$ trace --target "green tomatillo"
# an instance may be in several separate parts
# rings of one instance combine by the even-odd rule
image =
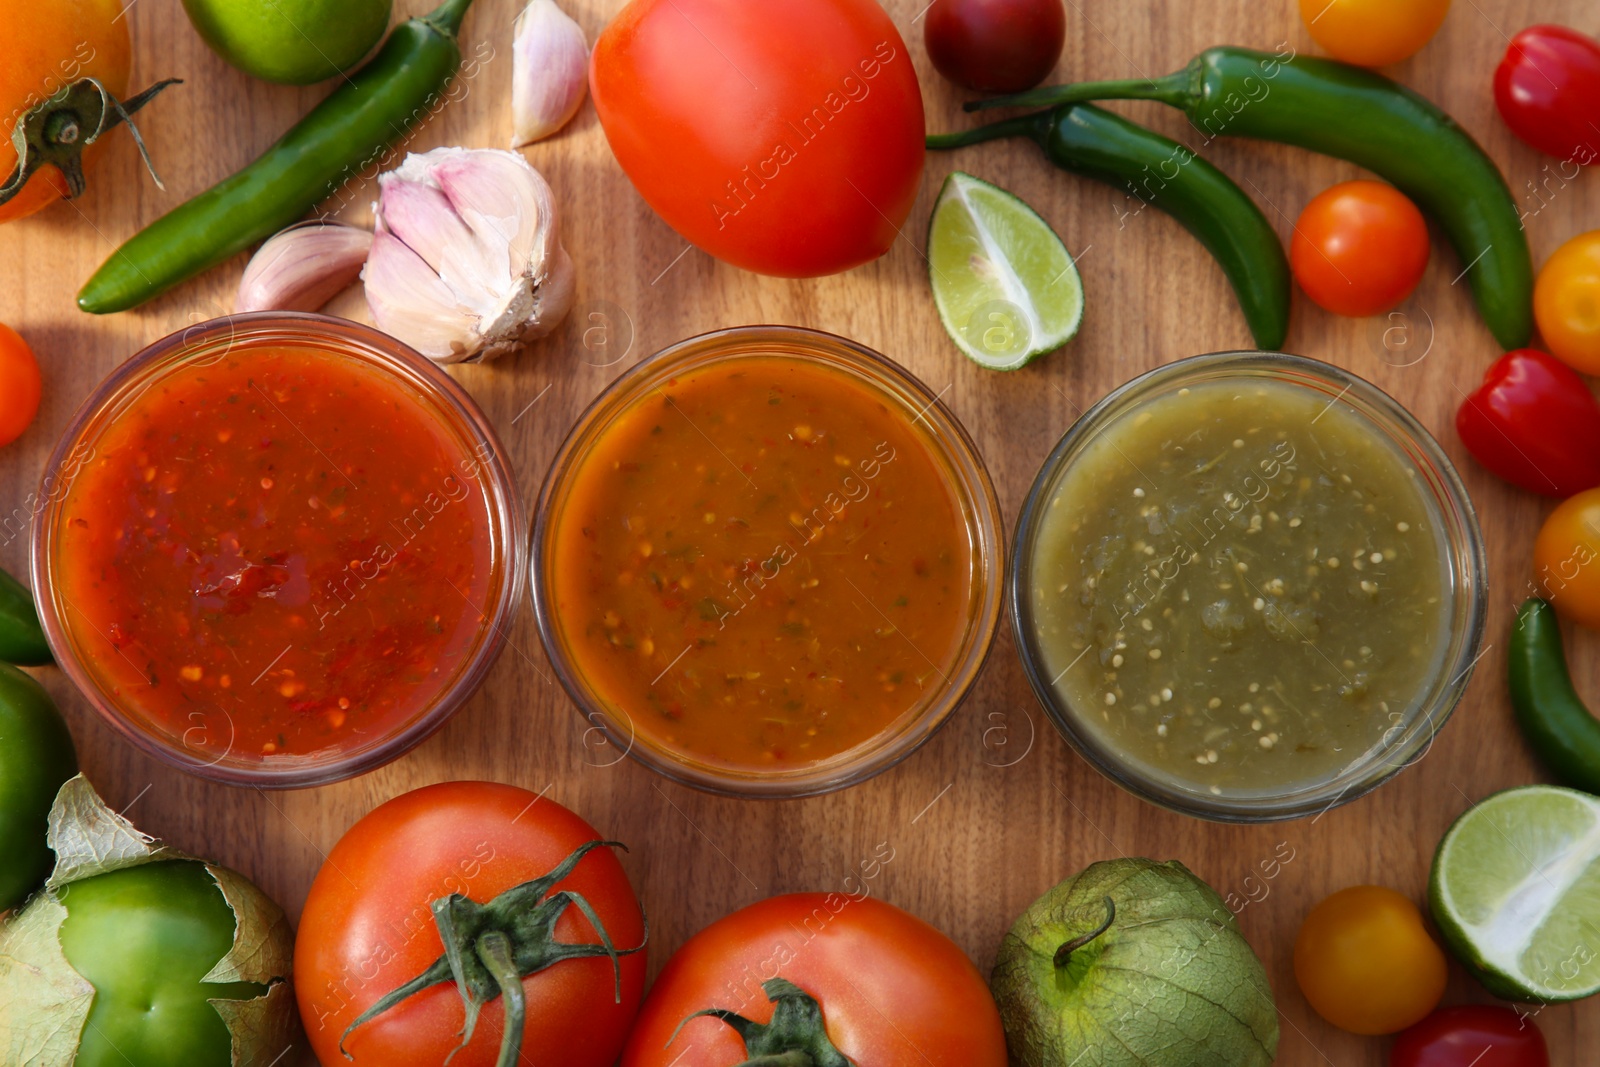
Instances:
[[[0,662],[0,913],[15,906],[43,883],[52,866],[47,839],[47,822],[53,800],[62,784],[76,772],[75,750],[69,731],[45,689],[27,673]]]

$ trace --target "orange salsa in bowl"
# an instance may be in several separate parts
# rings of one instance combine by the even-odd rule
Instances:
[[[957,424],[925,388],[882,357],[826,335],[778,328],[746,328],[695,339],[658,355],[623,376],[582,420],[551,471],[535,533],[535,595],[546,645],[570,693],[615,744],[671,776],[710,790],[796,796],[836,788],[881,770],[913,749],[955,708],[987,650],[998,612],[999,518],[987,477]]]
[[[300,785],[346,777],[398,755],[436,727],[473,689],[502,641],[496,627],[516,603],[520,509],[487,424],[447,376],[375,331],[306,316],[247,316],[198,328],[134,357],[93,397],[58,450],[54,467],[66,466],[36,526],[35,567],[45,623],[59,661],[118,728],[148,749],[199,774],[253,785]]]

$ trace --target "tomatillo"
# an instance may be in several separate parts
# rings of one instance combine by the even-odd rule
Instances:
[[[0,663],[0,913],[18,904],[45,880],[53,863],[46,841],[47,817],[60,786],[76,773],[76,757],[71,735],[46,690],[28,674],[8,664]]]
[[[300,85],[316,83],[350,69],[378,43],[388,26],[393,0],[183,0],[189,18],[209,46],[229,63],[252,76],[275,82]]]

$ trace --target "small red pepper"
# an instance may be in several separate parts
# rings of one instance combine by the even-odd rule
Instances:
[[[1575,30],[1555,25],[1534,25],[1514,36],[1494,76],[1494,93],[1500,113],[1516,135],[1537,150],[1583,166],[1600,159],[1600,42]]]
[[[1497,476],[1532,492],[1563,498],[1600,485],[1600,407],[1583,378],[1559,360],[1538,350],[1522,349],[1506,353],[1489,368],[1479,389],[1462,403],[1455,422],[1462,441],[1477,461]]]

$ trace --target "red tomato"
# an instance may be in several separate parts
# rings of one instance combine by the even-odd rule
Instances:
[[[0,447],[19,438],[36,417],[41,398],[42,385],[39,367],[30,346],[10,327],[0,324]]]
[[[918,193],[924,158],[924,118],[919,86],[907,48],[886,13],[871,0],[633,0],[601,34],[593,51],[590,78],[597,113],[619,163],[650,206],[686,239],[719,259],[759,273],[808,278],[843,271],[882,256],[898,236]]]
[[[1065,40],[1065,15],[1061,0],[935,0],[925,17],[925,46],[936,69],[948,80],[974,90],[990,92],[1018,92],[1039,84],[1057,63]]]
[[[1520,139],[1541,152],[1585,166],[1600,157],[1600,53],[1600,41],[1562,26],[1536,25],[1519,32],[1512,40],[1494,76],[1495,99],[1502,117]]]
[[[728,1067],[748,1059],[746,1045],[728,1024],[711,1016],[692,1020],[673,1038],[674,1031],[689,1015],[707,1008],[729,1009],[761,1024],[770,1021],[774,1009],[760,985],[777,976],[799,987],[818,1001],[828,1039],[854,1063],[876,1067],[1007,1067],[1007,1054],[1000,1016],[984,980],[956,944],[929,925],[889,904],[837,894],[795,894],[770,898],[725,917],[695,935],[673,956],[657,979],[625,1051],[621,1067]]]
[[[1390,1067],[1548,1067],[1549,1059],[1545,1041],[1531,1019],[1525,1019],[1513,1010],[1501,1006],[1474,1005],[1440,1009],[1397,1037],[1390,1055]]]
[[[1356,317],[1376,315],[1395,307],[1414,291],[1427,266],[1430,249],[1426,224],[1417,206],[1392,186],[1376,181],[1360,180],[1341,183],[1321,193],[1306,206],[1295,226],[1290,248],[1291,266],[1297,282],[1314,303],[1335,314]]]
[[[355,824],[329,853],[311,888],[300,924],[295,953],[296,993],[304,1026],[321,1063],[379,1067],[440,1067],[458,1044],[464,1023],[464,1006],[453,982],[432,985],[355,1028],[340,1053],[340,1035],[381,996],[419,975],[444,953],[429,904],[454,893],[483,904],[509,889],[548,874],[579,847],[600,837],[585,821],[557,803],[512,786],[481,782],[453,782],[422,788],[388,801]],[[522,980],[528,1006],[523,1062],[560,1062],[563,1067],[610,1067],[615,1061],[640,1001],[647,963],[642,951],[621,958],[621,1002],[616,1001],[613,965],[605,956],[561,961]],[[607,847],[589,852],[555,889],[583,895],[619,950],[639,946],[644,936],[643,915],[621,865]],[[452,1067],[492,1067],[504,1022],[501,997],[484,1006],[473,1040],[450,1061]],[[598,934],[576,907],[568,907],[554,925],[557,942],[597,944]]]

